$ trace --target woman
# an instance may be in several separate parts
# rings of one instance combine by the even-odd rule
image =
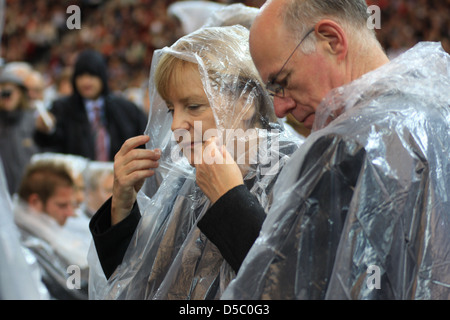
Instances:
[[[280,169],[297,147],[299,140],[285,132],[275,117],[270,98],[262,86],[248,50],[248,30],[242,27],[204,28],[182,38],[171,47],[155,52],[150,80],[151,111],[146,133],[152,137],[140,136],[127,140],[115,157],[115,179],[112,199],[106,202],[93,218],[91,224],[96,251],[90,250],[91,271],[90,298],[137,299],[218,299],[239,267],[232,259],[224,259],[223,253],[199,228],[206,214],[219,200],[198,187],[195,180],[206,178],[196,176],[196,168],[204,163],[237,163],[241,174],[235,182],[236,186],[249,189],[252,197],[249,202],[260,203],[266,211],[271,205],[271,189]],[[136,149],[142,143],[147,143],[147,149]],[[130,229],[135,231],[128,239],[125,233]]]
[[[3,163],[8,185],[8,190],[11,195],[17,191],[24,169],[32,155],[39,150],[33,140],[34,120],[34,111],[30,106],[26,88],[23,81],[13,73],[5,70],[0,77],[0,156]]]

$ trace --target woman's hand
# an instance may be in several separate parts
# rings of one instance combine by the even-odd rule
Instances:
[[[43,133],[48,134],[53,130],[56,124],[56,119],[54,115],[52,113],[48,112],[43,113],[41,112],[37,117],[35,121],[35,128],[39,131]]]
[[[197,184],[209,199],[214,204],[220,197],[233,188],[244,183],[241,171],[231,155],[228,152],[224,146],[218,147],[213,137],[205,142],[201,155],[195,155],[196,179]]]
[[[115,156],[114,161],[114,179],[112,200],[111,209],[111,225],[114,225],[126,218],[130,212],[137,197],[137,193],[141,188],[146,178],[150,177],[154,175],[154,168],[157,168],[161,153],[159,149],[151,150],[136,148],[148,142],[150,138],[146,134],[127,139]]]

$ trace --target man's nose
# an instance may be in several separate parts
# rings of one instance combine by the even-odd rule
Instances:
[[[273,101],[274,105],[275,113],[278,118],[283,118],[288,114],[294,109],[295,109],[296,104],[294,100],[292,98],[288,97],[281,97],[275,96]]]

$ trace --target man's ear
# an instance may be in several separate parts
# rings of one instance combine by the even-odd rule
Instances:
[[[315,29],[316,35],[323,44],[325,50],[331,54],[336,56],[339,62],[345,59],[348,51],[348,39],[346,34],[343,28],[339,24],[332,20],[327,19],[323,19],[316,24]]]
[[[27,202],[28,206],[39,212],[43,212],[44,206],[43,202],[35,192],[28,197]]]

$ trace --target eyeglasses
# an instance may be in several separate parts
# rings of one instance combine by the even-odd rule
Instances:
[[[314,30],[314,28],[307,33],[295,48],[281,68],[277,74],[271,79],[266,83],[266,89],[271,96],[275,96],[283,98],[284,96],[284,87],[280,84],[275,82],[276,80],[295,52],[300,46],[303,42]]]

